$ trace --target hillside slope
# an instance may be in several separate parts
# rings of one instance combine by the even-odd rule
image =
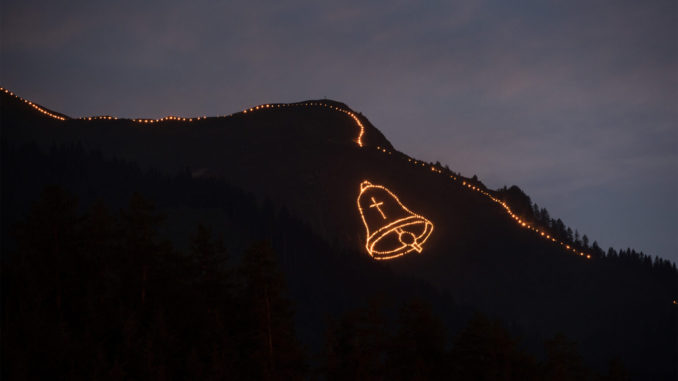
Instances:
[[[366,232],[356,204],[363,180],[386,186],[412,211],[426,217],[435,227],[421,254],[412,253],[383,264],[401,277],[425,282],[450,295],[459,302],[507,319],[543,337],[562,331],[581,343],[582,352],[591,362],[599,364],[616,355],[622,357],[637,374],[669,377],[675,374],[676,345],[675,270],[671,275],[659,277],[648,268],[619,266],[603,258],[586,258],[520,225],[480,184],[420,162],[397,151],[367,119],[340,103],[329,101],[311,101],[287,105],[269,105],[218,118],[168,119],[160,121],[101,118],[73,119],[22,101],[8,93],[2,93],[2,136],[5,143],[16,146],[34,142],[44,149],[56,144],[81,143],[85,148],[99,150],[105,155],[136,162],[142,167],[172,174],[188,170],[193,176],[223,179],[276,205],[285,206],[327,241],[367,256],[365,249]],[[331,289],[341,289],[341,279],[334,279]]]

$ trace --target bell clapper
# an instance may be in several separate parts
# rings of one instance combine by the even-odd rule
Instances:
[[[412,247],[417,253],[421,253],[423,249],[416,241],[413,233],[405,231],[401,228],[394,229],[398,234],[399,241],[404,245]]]

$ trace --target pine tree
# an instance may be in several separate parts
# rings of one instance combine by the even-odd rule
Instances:
[[[542,375],[544,379],[557,381],[574,380],[584,380],[588,379],[590,375],[588,370],[584,365],[583,360],[576,347],[576,343],[567,339],[564,335],[559,333],[551,339],[545,341],[546,358],[542,368]]]
[[[365,379],[374,380],[384,379],[386,348],[388,337],[385,328],[385,321],[380,303],[373,300],[367,308],[350,311],[339,319],[330,321],[326,336],[323,370],[328,380],[361,380]]]
[[[134,193],[131,198],[127,209],[121,212],[121,224],[123,267],[132,272],[127,289],[138,297],[130,296],[130,300],[138,300],[142,305],[146,303],[148,296],[149,277],[151,269],[157,269],[158,262],[162,256],[168,253],[168,243],[160,240],[157,234],[157,230],[164,217],[156,212],[154,204],[138,193]]]
[[[305,368],[302,350],[295,335],[292,305],[287,298],[284,277],[278,267],[276,256],[268,243],[256,243],[244,252],[240,272],[243,280],[242,301],[243,318],[239,323],[244,327],[241,345],[241,363],[246,371],[245,378],[272,380],[285,379],[303,379]]]
[[[191,237],[190,267],[194,269],[191,278],[194,295],[193,300],[188,302],[194,304],[192,319],[196,324],[192,334],[195,343],[191,356],[198,356],[206,362],[204,370],[207,374],[206,378],[219,379],[232,377],[236,366],[234,360],[237,345],[234,336],[229,328],[234,326],[235,322],[233,316],[238,307],[234,302],[232,274],[230,269],[227,265],[228,255],[222,240],[213,238],[211,229],[199,224],[196,231]],[[195,365],[196,357],[191,364]],[[191,374],[193,378],[198,374]]]
[[[69,281],[73,263],[78,254],[80,247],[80,218],[77,213],[77,197],[56,186],[47,186],[43,190],[39,199],[33,206],[25,223],[19,225],[17,229],[17,239],[25,261],[30,263],[34,272],[31,277],[47,288],[42,295],[53,294],[53,301],[60,310],[65,288]]]
[[[608,369],[607,374],[600,377],[601,381],[627,381],[631,380],[631,378],[628,371],[623,364],[618,358],[613,358],[608,364]]]
[[[549,225],[550,220],[551,220],[549,212],[544,208],[541,209],[540,218],[541,224],[546,227],[550,226]]]
[[[536,378],[536,367],[535,360],[518,349],[515,341],[500,322],[491,320],[481,314],[476,314],[469,322],[462,332],[456,337],[451,352],[452,374],[455,379],[484,380],[531,380]]]
[[[572,243],[574,242],[574,237],[572,229],[569,226],[566,231],[567,242]]]
[[[387,379],[394,380],[406,380],[417,379],[421,380],[434,379],[442,379],[446,373],[445,364],[445,331],[442,321],[434,315],[429,304],[419,300],[413,300],[402,305],[398,320],[398,328],[390,346],[387,366],[388,374]]]
[[[605,253],[604,252],[600,247],[597,242],[598,241],[594,241],[591,247],[591,252],[592,250],[593,255],[599,258],[604,256]]]
[[[58,186],[47,186],[43,190],[38,201],[34,203],[26,219],[16,227],[18,250],[11,258],[10,264],[6,262],[3,254],[3,266],[8,265],[9,269],[3,268],[3,311],[12,311],[8,325],[11,329],[3,330],[3,350],[5,341],[13,343],[9,352],[15,353],[18,358],[3,363],[9,366],[8,374],[21,375],[26,378],[45,378],[49,375],[66,375],[69,371],[69,358],[75,346],[72,330],[78,328],[72,319],[81,312],[78,308],[82,303],[74,296],[82,294],[82,287],[78,287],[79,275],[73,272],[81,266],[81,219],[77,212],[77,198]],[[31,360],[24,363],[22,358]]]
[[[582,244],[584,249],[588,249],[589,247],[589,239],[587,235],[585,233],[582,237]]]
[[[229,288],[227,270],[225,266],[228,257],[226,249],[221,239],[213,239],[211,229],[200,224],[191,239],[191,258],[197,272],[195,275],[195,282],[200,292],[209,303],[214,302],[215,297],[222,295],[225,290]]]

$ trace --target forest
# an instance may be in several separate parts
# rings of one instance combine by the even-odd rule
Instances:
[[[592,367],[582,356],[578,343],[561,333],[542,338],[539,352],[525,347],[525,338],[532,333],[519,330],[510,322],[456,303],[428,286],[400,280],[384,268],[376,281],[389,290],[414,289],[395,298],[369,292],[363,299],[347,298],[341,306],[320,307],[323,301],[313,300],[322,315],[307,314],[300,321],[298,292],[291,292],[286,267],[293,265],[299,272],[314,271],[314,263],[304,266],[294,261],[294,250],[315,251],[320,255],[345,261],[346,250],[325,243],[304,224],[283,209],[215,179],[194,179],[187,173],[171,176],[141,170],[133,163],[111,159],[77,145],[56,147],[46,153],[31,145],[19,147],[3,145],[3,180],[13,184],[2,196],[14,201],[3,218],[2,292],[2,376],[6,379],[323,379],[334,380],[377,379],[403,379],[626,380],[632,376],[622,360],[611,356],[603,369]],[[218,206],[238,225],[231,228],[232,235],[219,235],[208,222],[168,230],[165,212],[177,197],[208,206],[227,199]],[[644,266],[659,278],[675,279],[675,267],[629,250],[602,256],[619,266]],[[319,342],[309,341],[309,330],[314,330]],[[314,237],[311,244],[294,237]],[[183,237],[168,237],[170,232],[181,232]],[[305,281],[305,289],[315,285]]]
[[[539,362],[520,348],[517,339],[498,321],[476,313],[458,335],[447,340],[446,327],[426,301],[415,299],[402,303],[394,322],[389,320],[376,299],[366,307],[351,309],[339,317],[326,319],[326,342],[320,353],[308,353],[295,334],[294,304],[287,295],[285,280],[269,242],[252,242],[236,264],[229,256],[222,240],[201,224],[190,236],[190,251],[182,253],[157,234],[163,218],[152,202],[135,192],[126,207],[115,214],[103,202],[94,203],[81,215],[76,197],[56,185],[44,188],[25,219],[14,228],[19,250],[3,258],[3,326],[4,375],[9,379],[59,378],[65,379],[303,379],[310,376],[336,380],[383,379],[585,379],[595,375],[584,364],[575,343],[560,334],[544,342],[546,358]],[[608,374],[600,379],[626,379],[624,365],[612,360]]]

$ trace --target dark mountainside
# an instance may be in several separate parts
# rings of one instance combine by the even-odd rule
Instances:
[[[2,222],[3,268],[17,260],[10,255],[22,246],[16,232],[17,223],[25,221],[44,187],[53,183],[78,197],[81,213],[102,199],[112,212],[125,207],[135,191],[151,199],[166,218],[158,233],[182,251],[191,250],[190,237],[198,224],[212,226],[214,236],[222,239],[231,259],[238,258],[257,240],[268,239],[278,257],[294,308],[298,335],[311,354],[322,352],[327,345],[327,322],[376,299],[385,305],[386,316],[396,316],[399,306],[414,298],[428,302],[444,323],[448,336],[464,341],[460,333],[475,311],[500,319],[528,352],[541,360],[544,342],[560,332],[575,343],[587,366],[604,374],[611,359],[618,359],[635,379],[675,379],[677,354],[676,305],[678,291],[675,265],[628,250],[603,252],[597,245],[571,238],[560,220],[552,221],[545,210],[534,211],[530,199],[516,187],[489,192],[477,179],[464,178],[438,165],[417,163],[395,149],[364,116],[357,116],[365,128],[361,148],[355,142],[360,129],[348,114],[319,105],[268,107],[224,117],[185,121],[171,120],[155,123],[106,119],[57,119],[2,91]],[[365,251],[365,230],[355,203],[363,180],[389,187],[411,210],[431,220],[436,226],[421,255],[413,253],[384,263],[372,260]],[[499,204],[461,184],[462,180],[505,201],[526,221],[537,221],[555,236],[585,251],[592,259],[576,255],[518,225]],[[11,296],[3,295],[3,333],[11,332],[13,309],[26,310]],[[347,109],[345,104],[325,100],[309,102]],[[309,366],[324,362],[309,355]]]

